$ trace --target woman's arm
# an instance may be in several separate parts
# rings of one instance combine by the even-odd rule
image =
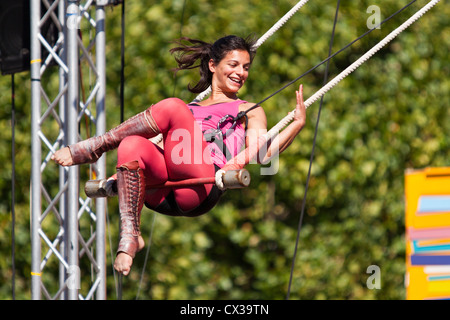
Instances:
[[[303,87],[301,84],[296,94],[296,98],[297,102],[293,121],[272,140],[267,147],[267,153],[263,154],[259,151],[257,162],[260,163],[267,163],[272,157],[282,153],[292,142],[305,125],[306,119],[306,110],[303,99]],[[267,131],[267,120],[263,108],[257,108],[248,113],[248,124],[246,140],[246,147],[256,143],[259,136],[265,134]]]

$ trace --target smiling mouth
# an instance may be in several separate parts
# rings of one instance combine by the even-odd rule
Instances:
[[[242,85],[242,83],[241,79],[233,78],[230,77],[229,79],[232,80],[230,81],[238,85]]]

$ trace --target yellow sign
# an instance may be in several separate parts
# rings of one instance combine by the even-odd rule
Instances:
[[[407,299],[412,300],[435,299],[450,299],[450,167],[442,168],[429,168],[422,170],[408,170],[405,174],[405,195],[406,213],[405,220],[407,245],[406,250],[406,283]]]

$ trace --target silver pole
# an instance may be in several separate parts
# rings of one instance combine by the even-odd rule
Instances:
[[[97,112],[97,121],[96,134],[101,135],[105,133],[106,129],[105,101],[106,91],[106,66],[105,37],[105,11],[104,6],[97,5],[96,14],[97,31],[96,38],[96,56],[98,77],[98,81],[100,85],[96,98]],[[105,244],[106,240],[105,229],[106,231],[106,198],[96,200],[96,208],[97,218],[96,233],[97,255],[96,257],[99,268],[98,276],[101,280],[100,284],[97,290],[97,300],[106,300],[106,248]],[[98,178],[102,179],[106,178],[106,155],[104,155],[97,161]]]
[[[30,31],[31,35],[30,39],[31,57],[30,76],[31,74],[31,117],[32,121],[31,128],[31,133],[32,145],[31,149],[32,157],[31,180],[31,237],[32,251],[31,274],[31,299],[36,300],[41,300],[41,271],[40,267],[41,257],[41,244],[39,235],[41,211],[41,174],[40,170],[41,158],[41,145],[39,137],[40,128],[39,123],[41,110],[40,87],[41,46],[38,39],[41,1],[37,0],[30,0]]]
[[[69,71],[68,76],[68,110],[67,114],[68,142],[69,146],[78,142],[78,130],[77,113],[79,102],[79,67],[78,63],[79,59],[78,44],[77,40],[78,34],[78,22],[79,12],[78,1],[69,1],[68,2],[66,23],[67,27],[67,58]],[[79,275],[77,272],[79,264],[78,257],[79,250],[78,237],[78,211],[79,205],[78,201],[79,197],[79,166],[70,166],[68,172],[68,209],[66,218],[67,224],[67,241],[66,245],[69,268],[68,272],[72,272],[68,275],[70,279],[68,287],[68,299],[73,300],[78,300],[78,291]]]
[[[62,32],[64,41],[63,46],[60,52],[60,58],[67,66],[67,30],[65,21],[66,21],[66,1],[61,1],[58,7],[58,16],[63,28]],[[59,203],[59,208],[61,216],[63,220],[63,226],[64,230],[67,230],[67,213],[68,207],[67,196],[67,192],[64,192],[61,196]],[[59,115],[62,123],[67,123],[67,95],[63,94],[59,103]],[[59,272],[60,289],[61,288],[65,287],[67,279],[66,269],[63,263],[60,261]],[[63,189],[68,179],[68,175],[67,170],[61,166],[59,168],[59,182],[60,190]],[[60,79],[59,88],[60,93],[64,89],[67,82],[67,74],[63,68],[59,68],[59,77]],[[62,238],[60,246],[60,254],[67,262],[67,252],[66,248],[67,238],[67,233],[65,232]],[[64,131],[62,146],[67,146],[68,142],[67,136],[68,138],[67,126],[63,126],[62,130]],[[67,299],[67,290],[65,290],[61,295],[60,299],[63,300]]]

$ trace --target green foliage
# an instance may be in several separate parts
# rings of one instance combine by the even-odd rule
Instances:
[[[448,49],[450,45],[449,7],[440,3],[326,95],[323,103],[290,294],[291,299],[404,299],[405,250],[404,233],[404,173],[407,168],[448,166],[450,153],[449,68]],[[132,272],[123,282],[123,299],[134,299],[139,291],[139,299],[282,299],[286,297],[319,108],[319,102],[308,108],[307,125],[287,151],[280,156],[277,175],[261,175],[259,165],[249,165],[253,180],[249,189],[228,192],[219,205],[206,215],[196,218],[176,218],[157,215],[144,208],[141,230],[150,250],[148,263],[141,282],[141,270],[144,264],[145,252],[137,254]],[[210,41],[227,34],[261,36],[297,2],[292,0],[240,1],[236,0],[206,1],[163,0],[156,2],[129,1],[126,6],[125,97],[125,116],[129,117],[159,100],[175,95],[188,102],[195,97],[186,90],[187,84],[197,79],[196,72],[181,72],[174,76],[175,61],[170,55],[171,41],[182,35]],[[313,1],[304,6],[291,20],[261,46],[241,98],[249,101],[258,102],[327,57],[336,6],[335,1]],[[16,76],[16,189],[16,290],[18,299],[30,299],[30,271],[31,255],[29,210],[30,150],[30,89],[29,72]],[[12,266],[10,246],[11,240],[11,138],[10,77],[1,77],[0,128],[2,133],[0,160],[3,164],[0,182],[0,209],[1,275],[0,298],[10,299]],[[107,8],[107,122],[110,127],[119,124],[120,38],[120,8]],[[407,3],[387,0],[377,1],[343,2],[340,8],[333,48],[333,53],[366,31],[367,7],[373,4],[380,6],[383,19]],[[336,75],[424,5],[427,1],[418,1],[409,9],[331,60],[329,80]],[[323,85],[325,67],[321,66],[298,82],[263,104],[271,127],[294,108],[296,87],[303,82],[306,99]],[[115,299],[115,281],[111,266],[118,231],[117,202],[113,199],[108,203],[109,213],[108,235],[113,247],[108,249],[108,298]],[[367,269],[372,264],[381,268],[381,290],[369,290],[366,285]],[[114,171],[114,156],[108,156],[108,175]]]

